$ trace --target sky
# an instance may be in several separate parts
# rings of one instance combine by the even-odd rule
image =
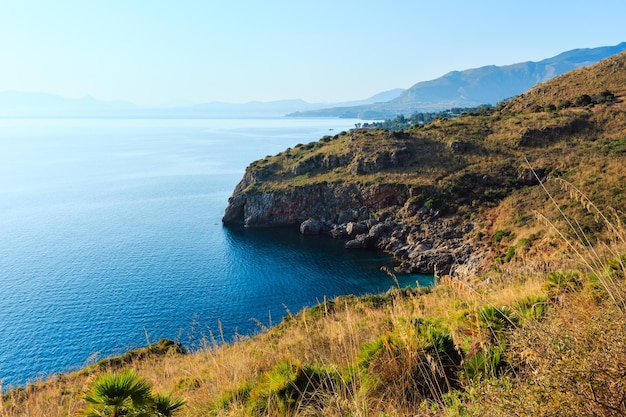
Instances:
[[[337,102],[362,99],[393,88],[407,88],[418,82],[437,78],[450,71],[544,59],[572,49],[611,46],[626,41],[623,20],[626,15],[626,2],[622,0],[585,1],[569,0],[484,1],[480,0],[387,0],[383,1],[357,0],[230,0],[0,0],[0,90],[43,92],[74,98],[89,96],[102,100],[123,100],[146,105],[187,104],[217,101],[236,103],[290,99],[301,99],[311,102]]]

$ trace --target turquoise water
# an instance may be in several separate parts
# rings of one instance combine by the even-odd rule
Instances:
[[[0,120],[0,378],[5,388],[58,372],[76,369],[97,359],[168,337],[193,347],[202,336],[218,335],[220,323],[227,341],[237,334],[252,335],[260,327],[278,323],[287,311],[296,312],[327,297],[385,291],[395,283],[379,268],[391,260],[375,252],[344,251],[341,243],[324,237],[304,237],[291,230],[223,228],[221,220],[228,198],[249,162],[354,126],[355,120],[331,119],[85,120]],[[428,277],[403,276],[401,285],[429,282]]]

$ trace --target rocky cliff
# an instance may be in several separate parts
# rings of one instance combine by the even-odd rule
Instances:
[[[453,174],[458,166],[459,153],[468,152],[468,147],[457,141],[448,145],[434,140],[420,140],[409,133],[361,130],[323,138],[319,142],[297,146],[278,155],[252,164],[230,198],[223,220],[224,224],[233,224],[251,227],[271,227],[284,226],[299,227],[302,234],[327,234],[333,238],[346,240],[346,249],[378,248],[394,255],[398,261],[397,270],[404,272],[448,274],[455,265],[464,265],[477,249],[467,235],[474,229],[470,221],[459,221],[458,216],[451,215],[453,201],[458,199],[449,191],[442,191],[429,176],[414,175],[421,169],[434,174]],[[478,179],[468,176],[461,178],[471,190],[464,190],[465,198],[472,198],[493,180],[482,173]]]
[[[378,184],[360,185],[356,183],[336,184],[314,184],[298,187],[285,191],[238,191],[231,197],[223,220],[225,224],[236,224],[248,226],[287,226],[298,227],[301,233],[309,235],[326,234],[333,238],[345,240],[347,249],[378,248],[394,255],[398,261],[397,271],[431,274],[438,273],[448,274],[454,265],[465,264],[475,249],[465,236],[474,229],[471,223],[463,223],[447,218],[442,220],[436,210],[421,208],[411,208],[415,190],[404,184]],[[419,218],[420,222],[409,224],[398,220],[403,216],[400,212],[413,214],[413,219]],[[250,188],[250,175],[246,176],[237,188],[243,190]]]

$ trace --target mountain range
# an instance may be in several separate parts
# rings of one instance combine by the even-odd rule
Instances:
[[[458,107],[473,107],[483,104],[494,105],[503,100],[520,94],[536,85],[577,68],[584,67],[626,50],[626,41],[614,46],[571,50],[537,62],[530,61],[503,66],[492,65],[461,71],[452,71],[436,79],[417,83],[389,101],[357,106],[337,106],[330,108],[294,113],[289,116],[312,117],[338,117],[368,119],[379,119],[392,118],[399,114],[409,115],[417,112],[438,111]]]
[[[292,112],[312,110],[330,106],[356,106],[391,100],[402,93],[404,89],[395,89],[376,94],[370,98],[342,103],[309,103],[300,99],[272,101],[271,102],[253,101],[239,104],[235,103],[216,102],[178,106],[140,106],[127,101],[102,101],[89,96],[79,99],[69,98],[53,94],[34,92],[0,91],[0,117],[8,118],[33,117],[53,118],[90,117],[150,118],[154,117],[161,118],[260,117],[279,117]]]
[[[398,88],[382,92],[366,99],[339,103],[311,103],[298,99],[267,102],[254,101],[240,104],[217,102],[180,106],[167,106],[153,107],[141,106],[125,101],[102,101],[88,96],[80,99],[68,98],[46,93],[6,91],[0,92],[0,117],[69,117],[190,118],[233,117],[277,117],[285,115],[295,117],[332,117],[370,119],[392,118],[400,114],[410,115],[416,112],[438,111],[458,107],[472,107],[484,104],[494,104],[519,94],[540,83],[571,70],[589,65],[626,50],[626,41],[614,46],[571,50],[538,62],[529,61],[505,66],[492,65],[461,71],[453,71],[433,80],[419,82],[407,89]]]

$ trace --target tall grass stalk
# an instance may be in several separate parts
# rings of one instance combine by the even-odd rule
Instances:
[[[573,234],[574,238],[570,238],[542,213],[535,211],[536,216],[556,232],[565,243],[575,254],[577,258],[598,280],[608,295],[622,313],[626,313],[626,300],[617,282],[605,266],[607,257],[598,252],[598,242],[592,242],[588,235],[580,224],[578,220],[567,215],[562,207],[547,188],[544,181],[540,179],[528,160],[524,159],[552,204],[566,224],[569,232]],[[572,184],[561,178],[554,178],[553,181],[569,194],[571,200],[577,202],[588,212],[601,222],[610,233],[610,242],[601,244],[602,248],[612,257],[623,263],[620,253],[614,247],[626,247],[626,234],[618,215],[614,213],[615,223],[610,220],[584,193]]]

